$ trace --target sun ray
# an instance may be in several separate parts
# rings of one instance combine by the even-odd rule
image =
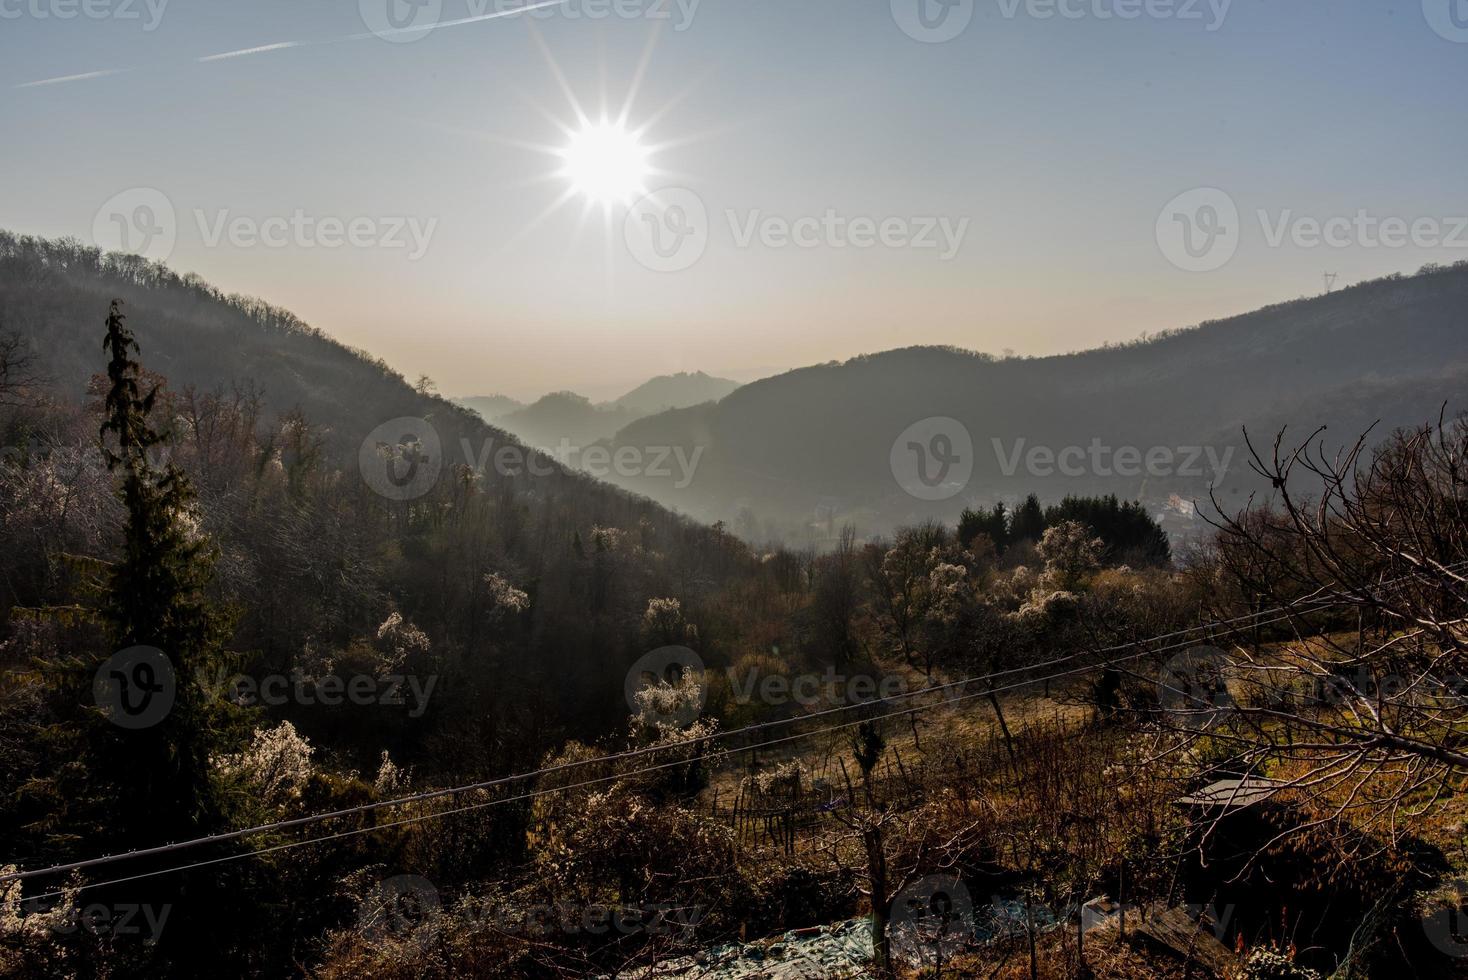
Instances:
[[[491,257],[497,258],[501,254],[508,252],[510,248],[532,233],[542,224],[576,195],[574,188],[568,188],[545,208],[527,222],[496,249],[492,253]]]
[[[525,22],[533,40],[576,117],[578,123],[583,126],[589,124],[589,119],[577,98],[569,82],[546,43],[543,36],[532,19],[526,19]]]
[[[651,62],[652,56],[660,37],[662,22],[654,22],[648,41],[640,57],[617,120],[619,125],[626,126],[636,98]]]

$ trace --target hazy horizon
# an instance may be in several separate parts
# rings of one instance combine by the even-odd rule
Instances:
[[[23,233],[129,245],[221,286],[289,308],[319,328],[453,394],[505,393],[522,400],[560,389],[611,392],[659,374],[695,370],[739,379],[919,343],[1028,355],[1079,351],[1323,291],[1327,271],[1338,286],[1468,255],[1455,201],[1468,132],[1434,122],[1452,116],[1468,56],[1467,37],[1429,1],[1376,11],[1307,1],[1286,8],[1241,2],[1131,4],[1129,0],[993,0],[935,8],[958,33],[938,44],[901,1],[859,9],[722,2],[627,4],[574,0],[518,15],[478,0],[435,0],[407,11],[438,11],[425,33],[383,29],[387,0],[297,10],[273,0],[245,12],[217,2],[176,6],[162,2],[98,8],[108,17],[6,16],[4,127],[30,136],[8,150],[13,168],[0,193],[1,224]],[[651,150],[634,192],[593,204],[556,155],[577,139],[575,101],[594,130],[604,110]],[[696,195],[700,248],[669,271],[630,241],[646,216],[630,210],[644,191]],[[367,221],[359,243],[329,246],[317,223]],[[1201,265],[1169,240],[1181,218],[1207,253]],[[1381,222],[1414,229],[1388,244]],[[1220,216],[1208,188],[1226,193]]]

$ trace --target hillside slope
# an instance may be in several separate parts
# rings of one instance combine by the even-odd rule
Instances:
[[[1055,357],[1000,360],[959,349],[914,347],[798,370],[743,386],[719,403],[651,416],[618,432],[614,446],[678,446],[703,452],[696,478],[682,490],[634,477],[619,480],[704,519],[797,526],[835,513],[850,517],[866,532],[931,515],[951,520],[967,503],[1036,492],[1048,500],[1070,493],[1112,492],[1158,504],[1175,492],[1187,498],[1205,497],[1215,477],[1232,499],[1253,490],[1243,455],[1241,429],[1267,437],[1285,422],[1302,436],[1323,423],[1340,443],[1380,418],[1382,431],[1435,418],[1445,399],[1451,412],[1468,407],[1459,381],[1468,361],[1468,262],[1407,277],[1393,277],[1124,345]],[[956,419],[972,442],[971,475],[947,499],[930,501],[908,494],[893,473],[893,445],[909,426],[934,416]],[[1127,446],[1142,458],[1155,449],[1172,458],[1151,471],[1117,455]],[[1074,447],[1064,471],[1050,459]]]
[[[339,650],[375,630],[395,610],[427,632],[435,657],[461,665],[466,678],[443,710],[470,710],[484,694],[505,688],[508,666],[546,678],[523,689],[556,690],[555,703],[539,706],[535,726],[562,724],[598,733],[625,721],[621,676],[642,651],[639,621],[651,598],[675,594],[683,582],[691,595],[712,592],[743,566],[746,556],[717,530],[702,527],[646,499],[525,453],[514,439],[467,410],[415,387],[381,361],[342,345],[284,311],[255,300],[223,295],[202,281],[129,256],[107,255],[73,242],[51,242],[0,234],[0,332],[18,337],[46,381],[46,403],[9,423],[11,441],[29,443],[35,467],[48,449],[95,445],[98,421],[78,406],[95,400],[88,382],[106,367],[100,342],[110,300],[120,299],[146,371],[166,379],[178,452],[200,491],[204,526],[222,545],[226,597],[240,609],[239,650],[256,651],[272,671],[291,671],[308,647]],[[423,482],[384,482],[383,445],[402,445],[402,435],[417,436]],[[515,621],[490,630],[491,590],[514,587],[527,595]],[[64,445],[30,417],[67,417]],[[506,730],[528,731],[507,712]],[[105,553],[106,540],[88,545]]]

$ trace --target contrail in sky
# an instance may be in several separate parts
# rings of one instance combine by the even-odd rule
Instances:
[[[132,69],[110,69],[50,78],[19,84],[12,87],[18,89],[38,87],[77,81],[94,79],[124,73]]]
[[[209,63],[287,49],[379,38],[392,34],[427,33],[434,30],[462,26],[515,15],[535,10],[563,5],[568,0],[543,0],[510,9],[423,25],[372,31],[313,41],[284,41],[194,58],[194,63]],[[95,79],[130,72],[132,68],[115,68],[43,79],[14,85],[13,89],[26,89]]]

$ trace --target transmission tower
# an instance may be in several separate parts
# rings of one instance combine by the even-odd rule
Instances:
[[[1325,272],[1324,277],[1325,294],[1331,293],[1338,277],[1338,273],[1330,272]]]

